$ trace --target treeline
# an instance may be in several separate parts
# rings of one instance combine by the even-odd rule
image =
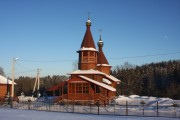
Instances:
[[[111,71],[111,74],[121,80],[122,82],[118,85],[117,90],[117,94],[120,95],[129,95],[134,94],[144,96],[142,95],[148,96],[167,97],[169,97],[175,99],[180,99],[180,62],[178,61],[169,61],[167,62],[153,63],[140,66],[131,67],[133,66],[129,64],[130,68],[126,62],[125,66],[118,66],[114,68],[115,69]]]
[[[21,95],[22,91],[24,94],[24,95],[29,96],[33,95],[32,94],[35,83],[36,78],[34,77],[26,77],[23,76],[19,77],[19,78],[15,80],[16,84],[15,88],[15,92],[17,96]],[[39,91],[41,95],[42,95],[46,94],[46,90],[51,87],[58,84],[59,83],[68,79],[67,76],[63,76],[55,75],[54,76],[50,77],[52,76],[41,77],[40,80],[40,87]],[[36,90],[34,94],[36,97],[37,93],[37,90]],[[35,88],[37,89],[37,87]]]
[[[125,64],[120,66],[116,66],[111,72],[111,74],[121,80],[121,82],[117,87],[117,95],[130,95],[134,94],[144,96],[169,97],[175,99],[180,99],[180,61],[169,61],[167,62],[153,63],[140,66],[137,66],[126,63]],[[15,80],[17,84],[15,88],[15,94],[19,96],[23,91],[25,95],[32,95],[32,93],[34,85],[36,78],[28,77],[24,77],[22,76]],[[59,83],[68,79],[68,76],[62,76],[56,75],[52,76],[40,77],[40,90],[41,96],[45,94],[47,89]]]

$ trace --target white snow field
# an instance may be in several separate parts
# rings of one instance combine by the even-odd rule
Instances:
[[[52,102],[53,98],[51,97],[46,97],[34,98],[30,97],[22,96],[19,97],[19,103],[14,102],[12,107],[17,109],[11,109],[9,105],[2,105],[5,106],[0,108],[0,120],[27,120],[57,120],[55,119],[62,120],[91,120],[89,119],[97,120],[101,119],[106,120],[115,120],[119,119],[124,120],[124,119],[129,120],[169,120],[173,119],[173,120],[177,119],[180,120],[180,100],[173,100],[169,98],[161,98],[142,96],[134,95],[130,95],[132,96],[120,96],[118,97],[108,105],[106,106],[102,105],[98,107],[96,104],[91,104],[84,106],[75,104],[71,105],[53,104]],[[176,104],[176,106],[173,105]]]
[[[53,112],[39,111],[27,110],[23,110],[7,108],[0,108],[0,120],[179,120],[179,118],[175,118],[157,117],[145,117],[127,116],[121,116],[105,115],[101,115],[83,114],[71,113]]]

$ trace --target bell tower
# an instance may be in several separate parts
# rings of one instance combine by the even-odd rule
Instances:
[[[86,23],[86,28],[87,26],[83,41],[82,42],[81,46],[79,51],[77,51],[79,54],[78,69],[83,70],[87,70],[92,69],[96,70],[97,68],[97,52],[94,42],[91,32],[90,28],[91,26],[91,22],[89,18],[88,19]]]
[[[100,38],[97,44],[99,48],[97,60],[97,70],[98,70],[109,75],[110,75],[110,71],[111,67],[108,62],[104,54],[102,49],[104,44],[101,38],[101,34],[100,37]]]

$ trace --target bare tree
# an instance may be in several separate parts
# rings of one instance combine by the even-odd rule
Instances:
[[[0,67],[0,75],[4,76],[4,71],[2,67]]]

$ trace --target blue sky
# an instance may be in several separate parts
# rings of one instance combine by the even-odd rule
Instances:
[[[79,49],[85,33],[86,29],[85,23],[88,17],[88,12],[90,12],[90,18],[92,22],[91,31],[96,44],[99,39],[99,29],[102,29],[102,39],[105,43],[103,50],[111,66],[121,65],[125,62],[128,62],[132,64],[139,65],[147,63],[180,59],[180,0],[0,0],[0,64],[7,76],[11,77],[11,69],[13,56],[19,58],[15,65],[15,76],[36,76],[36,69],[38,68],[42,69],[41,76],[52,75],[65,75],[73,70],[73,65],[78,59],[78,54],[75,52]],[[134,57],[136,56],[147,56],[145,57]],[[156,55],[154,56],[148,56],[150,55]]]

